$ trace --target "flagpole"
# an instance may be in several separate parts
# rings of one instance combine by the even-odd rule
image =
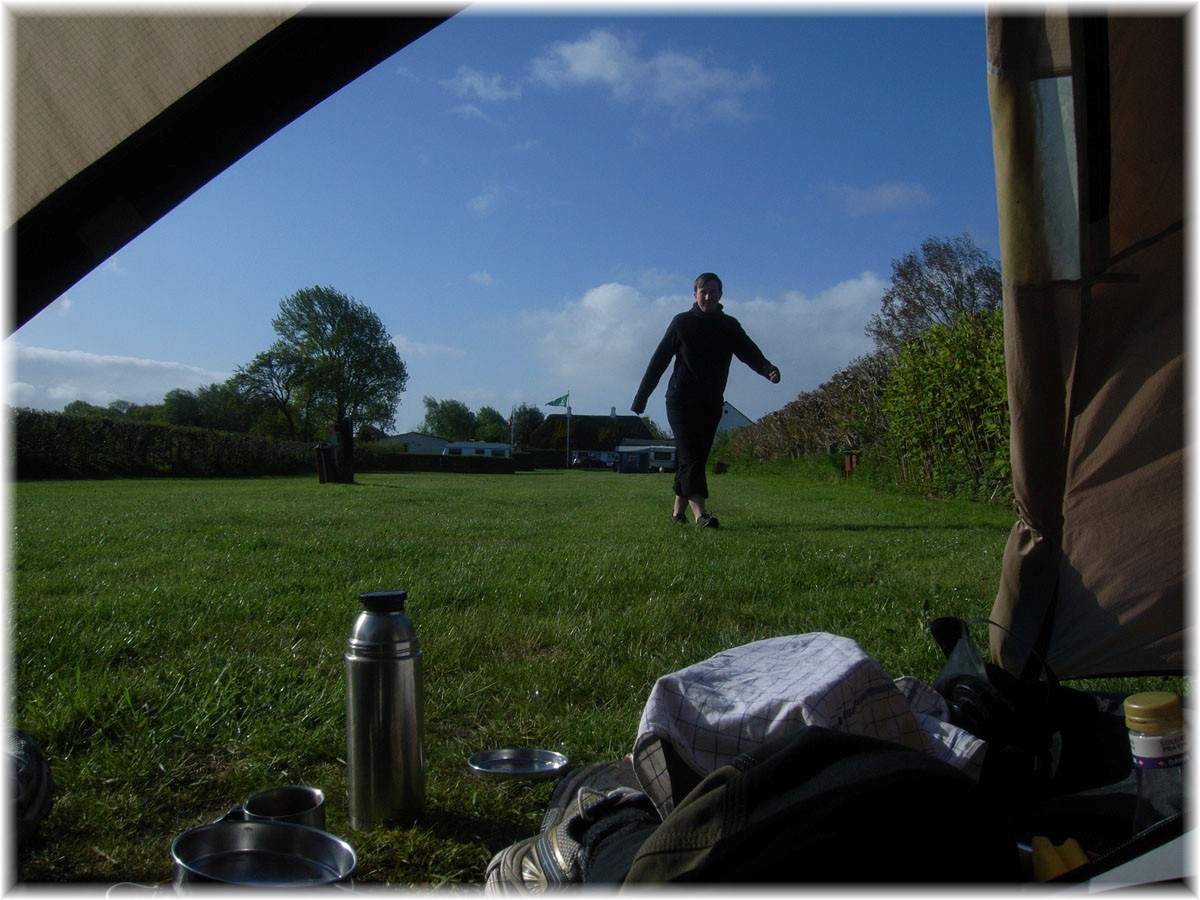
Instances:
[[[566,394],[547,403],[548,406],[562,406],[566,408],[566,419],[567,423],[566,436],[566,466],[570,469],[570,424],[571,410],[568,390]]]

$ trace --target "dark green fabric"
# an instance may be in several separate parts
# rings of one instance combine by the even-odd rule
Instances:
[[[840,882],[976,883],[1013,881],[1019,876],[1016,841],[1003,823],[986,807],[976,783],[947,764],[894,743],[807,726],[751,757],[744,757],[713,772],[679,802],[660,827],[641,845],[631,865],[625,884],[676,882],[730,882],[741,883]]]

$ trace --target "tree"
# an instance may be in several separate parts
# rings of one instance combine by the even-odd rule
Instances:
[[[510,437],[508,422],[499,411],[489,406],[483,406],[475,415],[475,423],[474,440],[490,442],[507,443]]]
[[[1001,281],[998,263],[964,234],[956,238],[943,240],[930,237],[923,242],[919,253],[912,251],[893,263],[893,279],[881,302],[882,310],[871,317],[865,333],[875,341],[876,348],[894,358],[907,343],[925,333],[933,325],[950,326],[960,315],[994,311],[1002,307]]]
[[[522,404],[513,411],[513,425],[512,430],[514,447],[526,448],[530,446],[530,439],[535,430],[545,421],[545,415],[538,407]]]
[[[167,392],[162,403],[164,421],[169,425],[188,426],[199,426],[202,420],[199,402],[195,394],[188,390],[180,388],[176,388]]]
[[[473,439],[476,428],[476,417],[465,404],[457,400],[439,401],[432,397],[426,396],[422,399],[426,409],[425,419],[419,429],[424,432],[451,441],[464,441]]]
[[[63,413],[71,415],[99,417],[111,417],[111,413],[108,408],[89,403],[82,400],[75,400],[66,404],[63,409]]]
[[[662,428],[648,416],[642,415],[642,420],[645,424],[653,440],[671,440],[672,438],[670,433]]]
[[[271,323],[279,339],[267,352],[267,360],[282,375],[302,408],[311,409],[324,423],[337,423],[347,416],[356,426],[373,425],[387,430],[394,424],[396,410],[408,379],[407,370],[379,317],[366,306],[332,287],[306,287],[280,302],[280,312]]]
[[[297,411],[294,401],[301,388],[301,376],[308,370],[304,361],[288,354],[285,348],[277,343],[268,350],[258,354],[250,364],[237,368],[231,382],[235,390],[244,396],[268,403],[276,409],[286,422],[290,435],[294,437],[311,431],[307,421],[307,409]]]
[[[214,383],[198,388],[195,393],[200,415],[200,426],[210,429],[238,433],[255,432],[268,435],[291,436],[290,431],[280,434],[278,430],[263,426],[262,420],[275,423],[275,411],[272,405],[263,400],[245,395],[236,388],[234,379],[221,383]]]

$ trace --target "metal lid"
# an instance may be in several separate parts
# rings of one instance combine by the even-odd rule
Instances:
[[[482,751],[472,754],[467,760],[467,765],[476,777],[499,779],[521,779],[533,781],[545,780],[557,777],[565,771],[569,763],[568,757],[558,752],[542,749],[519,747],[510,747],[501,749]]]
[[[1127,727],[1136,731],[1159,731],[1182,726],[1182,701],[1177,693],[1156,691],[1133,694],[1124,701],[1124,710]]]
[[[380,591],[361,593],[359,599],[367,611],[384,613],[404,611],[407,594],[403,589],[395,591]]]

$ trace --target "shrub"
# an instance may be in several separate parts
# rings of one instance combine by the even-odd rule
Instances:
[[[281,441],[192,427],[168,426],[98,417],[20,409],[13,411],[11,462],[15,476],[22,479],[163,476],[247,476],[301,474],[316,469],[312,443]]]
[[[889,425],[884,442],[886,463],[896,480],[918,493],[989,500],[1011,493],[1011,472],[1009,464],[1009,426],[1001,312],[995,311],[960,317],[950,326],[933,326],[923,337],[906,345],[894,362],[884,386],[883,406]]]

